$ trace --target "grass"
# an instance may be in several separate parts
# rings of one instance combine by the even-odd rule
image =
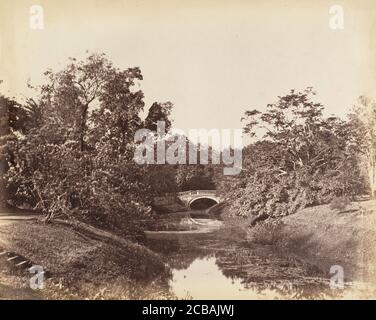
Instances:
[[[279,242],[284,240],[285,236],[283,230],[284,223],[280,220],[274,220],[269,220],[260,222],[249,231],[250,240],[253,242],[265,245],[275,245]]]
[[[327,274],[332,265],[341,265],[345,271],[345,278],[350,279],[375,282],[376,270],[374,266],[376,261],[376,252],[374,244],[376,240],[376,200],[354,202],[347,204],[345,208],[329,205],[324,205],[309,207],[299,211],[295,214],[283,218],[282,238],[277,242],[279,246],[290,252],[294,253],[309,261],[318,264]]]
[[[157,254],[142,246],[126,240],[120,244],[113,241],[105,241],[91,238],[67,226],[40,223],[40,222],[21,221],[19,222],[0,226],[0,246],[28,258],[34,263],[40,265],[53,276],[46,282],[46,289],[41,292],[43,298],[110,299],[162,298],[168,294],[167,290],[162,293],[160,288],[167,288],[167,282],[170,276],[170,272]],[[2,273],[3,283],[8,275],[9,287],[20,284],[10,280],[14,272],[10,269],[7,274]],[[24,272],[18,278],[25,277],[21,287],[27,288],[30,275]]]
[[[247,241],[256,245],[268,245],[273,246],[280,251],[299,258],[318,267],[329,276],[329,270],[332,265],[340,265],[344,267],[346,279],[364,281],[376,283],[376,200],[359,201],[348,203],[341,200],[339,206],[337,203],[310,207],[300,210],[294,214],[284,217],[279,221],[266,221],[258,223],[255,227],[247,228]],[[236,217],[230,217],[225,208],[223,216],[226,222],[230,221],[243,227],[247,225],[247,219]]]

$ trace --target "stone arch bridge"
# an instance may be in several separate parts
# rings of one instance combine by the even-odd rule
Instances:
[[[183,203],[183,205],[189,209],[192,209],[192,205],[194,205],[198,200],[202,199],[211,200],[214,206],[222,201],[221,197],[217,195],[217,190],[193,190],[189,191],[179,192],[175,194],[167,194],[164,196],[154,198],[154,203],[158,205],[168,205],[174,202],[178,199]]]
[[[186,191],[177,193],[178,198],[187,208],[191,208],[194,203],[198,200],[203,199],[209,199],[213,201],[213,204],[217,204],[221,202],[221,199],[217,194],[216,190],[195,190],[193,191]]]

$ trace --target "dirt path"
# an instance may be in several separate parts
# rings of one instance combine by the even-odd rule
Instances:
[[[0,225],[9,224],[19,221],[31,220],[35,220],[38,218],[39,214],[35,212],[27,210],[14,209],[10,208],[0,208]]]

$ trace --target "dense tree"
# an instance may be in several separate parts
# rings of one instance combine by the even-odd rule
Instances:
[[[195,190],[212,190],[216,188],[215,184],[214,173],[213,165],[207,164],[209,165],[196,164],[198,165],[191,165],[178,165],[176,172],[176,181],[180,191]]]
[[[326,203],[336,196],[353,196],[365,190],[364,182],[361,178],[356,141],[352,133],[352,124],[333,116],[324,118],[322,111],[324,106],[311,100],[314,93],[310,87],[301,93],[293,90],[288,94],[279,98],[277,102],[267,105],[265,112],[254,110],[246,112],[245,132],[258,139],[256,143],[248,147],[244,153],[243,171],[233,188],[227,194],[233,201],[232,207],[235,213],[244,216],[279,216],[293,213],[300,208],[315,204]]]
[[[121,88],[116,88],[116,85],[128,87],[127,81],[133,82],[134,76],[128,77],[128,74],[133,72],[133,68],[125,71],[121,72],[113,67],[111,62],[106,59],[103,54],[91,54],[86,60],[78,61],[74,58],[70,58],[70,62],[67,67],[57,73],[49,69],[44,73],[48,81],[41,87],[41,103],[46,112],[47,109],[55,124],[62,124],[69,125],[73,131],[72,133],[74,137],[79,143],[80,150],[84,151],[86,141],[85,141],[88,124],[88,117],[91,109],[97,108],[100,103],[112,99],[116,101],[119,100],[117,94],[123,96],[130,91],[121,92]],[[117,84],[116,79],[120,81]]]
[[[12,200],[13,204],[18,205],[27,203],[45,214],[47,220],[58,216],[73,217],[86,220],[110,228],[128,228],[130,223],[149,213],[153,189],[147,178],[149,168],[138,165],[133,161],[134,149],[134,133],[145,125],[140,117],[144,104],[142,91],[134,89],[134,84],[143,78],[139,68],[118,69],[103,55],[94,54],[81,61],[71,60],[67,67],[58,72],[46,71],[47,82],[39,88],[39,95],[37,99],[28,101],[25,115],[30,115],[33,121],[19,127],[17,131],[22,132],[22,138],[17,139],[10,144],[14,160],[6,176],[9,185],[16,186]],[[158,114],[164,119],[168,119],[169,109],[165,108]]]
[[[353,126],[352,134],[356,139],[356,144],[362,155],[363,162],[365,163],[365,173],[368,177],[368,181],[371,194],[374,198],[376,195],[376,102],[369,98],[363,96],[358,99],[356,104],[353,108],[350,114],[350,120]]]
[[[342,127],[347,125],[338,118],[334,117],[324,118],[322,114],[323,106],[319,103],[314,102],[310,99],[314,92],[309,88],[302,92],[295,92],[293,89],[290,94],[279,98],[278,102],[274,104],[268,104],[265,112],[261,112],[256,110],[246,112],[248,122],[245,127],[245,132],[255,136],[257,131],[264,131],[263,139],[271,141],[285,150],[284,162],[280,169],[285,172],[306,166],[313,171],[322,167],[329,166],[333,158],[340,156],[339,151],[344,148],[349,136],[342,136],[347,133]]]
[[[11,183],[7,186],[5,175],[8,172],[10,165],[14,165],[14,155],[11,148],[12,144],[24,135],[40,120],[38,107],[33,99],[28,99],[24,105],[17,102],[13,99],[0,95],[0,180],[0,191],[1,197],[0,202],[0,206],[6,206],[11,199],[17,186]]]
[[[145,123],[144,127],[152,131],[156,132],[157,130],[157,122],[159,121],[163,121],[165,125],[165,132],[168,132],[171,127],[171,122],[169,118],[171,113],[172,107],[172,102],[160,103],[154,102],[156,103],[153,103],[148,112],[148,114],[144,122]]]
[[[6,183],[4,179],[4,176],[8,169],[8,163],[7,159],[8,155],[8,144],[10,140],[15,138],[11,131],[9,124],[9,111],[13,104],[11,100],[4,97],[0,94],[0,207],[5,207],[7,199],[6,190]]]
[[[243,169],[239,176],[223,177],[223,164],[212,164],[213,150],[209,149],[209,164],[161,164],[140,166],[133,161],[135,146],[134,137],[137,130],[143,128],[156,131],[158,121],[164,121],[166,134],[171,128],[170,116],[173,105],[169,102],[152,104],[144,121],[140,118],[144,107],[143,92],[135,89],[135,83],[143,79],[139,68],[117,69],[104,55],[94,54],[81,61],[72,58],[67,67],[57,73],[49,69],[45,74],[47,82],[36,89],[39,93],[36,97],[21,104],[0,95],[0,147],[2,203],[8,202],[14,205],[29,205],[43,212],[47,220],[60,216],[82,219],[112,229],[127,229],[134,222],[150,213],[153,196],[179,191],[201,189],[217,189],[231,204],[233,214],[248,217],[261,217],[279,216],[293,213],[304,206],[328,202],[335,196],[353,196],[367,190],[362,174],[361,158],[365,159],[371,190],[375,193],[375,125],[376,103],[362,97],[347,121],[333,116],[323,117],[323,106],[312,99],[314,92],[310,87],[302,92],[292,91],[266,107],[264,112],[256,110],[246,111],[244,131],[257,140],[243,151]],[[167,137],[154,135],[154,143]],[[167,149],[172,142],[168,139],[164,145]],[[193,143],[185,138],[188,147]],[[5,198],[5,188],[10,196]]]

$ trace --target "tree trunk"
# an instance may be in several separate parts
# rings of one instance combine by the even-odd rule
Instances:
[[[85,146],[84,143],[84,138],[86,131],[86,125],[88,109],[88,104],[87,104],[83,106],[81,114],[80,129],[80,151],[84,151]]]

